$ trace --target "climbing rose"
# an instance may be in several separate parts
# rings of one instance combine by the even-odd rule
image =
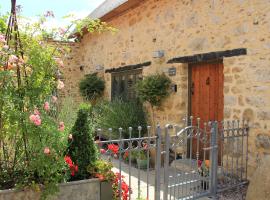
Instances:
[[[8,45],[4,45],[2,48],[5,50],[8,50],[9,48],[9,46]]]
[[[50,153],[50,149],[47,147],[45,147],[44,150],[44,154],[49,155]]]
[[[36,126],[40,126],[41,124],[41,119],[39,115],[35,114],[31,114],[29,118],[31,122],[35,124]]]
[[[50,107],[49,102],[45,102],[44,105],[44,109],[45,111],[49,111],[50,109]]]
[[[34,109],[34,114],[36,115],[40,115],[40,113],[38,109]]]
[[[60,80],[58,80],[57,90],[58,89],[60,90],[64,88],[64,83]]]
[[[60,122],[59,125],[58,130],[60,131],[64,131],[65,127],[64,122]]]
[[[55,60],[58,66],[63,67],[64,65],[63,61],[59,58],[55,58]]]
[[[0,34],[0,42],[5,43],[6,42],[5,37],[4,35]]]
[[[57,102],[58,98],[56,96],[52,96],[52,102],[55,103]]]
[[[10,55],[8,62],[13,63],[14,63],[18,61],[18,57],[14,55]]]
[[[62,28],[59,28],[59,32],[62,36],[63,35],[66,33],[66,29]]]

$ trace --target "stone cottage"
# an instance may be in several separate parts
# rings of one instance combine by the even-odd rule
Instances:
[[[207,120],[249,119],[252,124],[249,140],[249,173],[253,173],[258,163],[265,155],[270,154],[270,36],[270,0],[265,0],[114,0],[107,0],[89,16],[93,18],[99,18],[120,30],[115,34],[108,33],[96,34],[85,33],[79,42],[74,45],[71,55],[66,62],[66,67],[63,72],[66,80],[66,92],[79,101],[78,83],[85,74],[96,72],[106,80],[105,98],[111,99],[123,92],[119,88],[119,84],[124,84],[123,90],[128,94],[128,98],[133,98],[132,87],[137,80],[150,74],[161,73],[167,74],[173,82],[172,93],[157,112],[157,121],[163,124],[168,123],[181,123],[182,118],[188,114]]]

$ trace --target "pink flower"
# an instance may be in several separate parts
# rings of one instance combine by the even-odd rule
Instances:
[[[63,35],[66,33],[66,29],[62,28],[59,28],[59,32],[62,36]]]
[[[60,122],[59,125],[58,130],[60,131],[64,131],[65,127],[64,122]]]
[[[55,103],[57,102],[58,98],[56,96],[52,96],[52,102]]]
[[[60,90],[64,88],[64,83],[60,80],[58,80],[57,90],[58,89]]]
[[[4,45],[2,48],[5,50],[8,50],[9,48],[9,46],[8,45]],[[0,38],[0,40],[1,40],[1,39]]]
[[[10,55],[9,60],[8,62],[13,63],[17,62],[18,61],[18,57],[14,55]]]
[[[50,109],[50,107],[49,102],[45,102],[44,105],[44,109],[45,111],[49,111]]]
[[[55,60],[58,66],[63,67],[64,65],[63,61],[59,58],[55,58]]]
[[[47,147],[45,147],[44,150],[44,154],[49,155],[50,153],[50,149]]]
[[[34,114],[36,115],[40,115],[40,113],[38,109],[34,109]]]
[[[71,134],[69,134],[68,139],[71,140],[73,139],[73,135]]]
[[[0,34],[0,42],[5,43],[6,42],[5,37],[4,35]]]
[[[34,123],[36,126],[40,126],[41,124],[41,120],[39,115],[36,115],[36,121],[35,119]]]
[[[100,153],[103,154],[107,153],[106,152],[106,150],[104,149],[100,149]]]
[[[41,124],[41,119],[39,115],[37,114],[31,114],[29,117],[30,121],[36,125],[36,126],[40,126]]]
[[[32,116],[31,114],[29,118],[31,122],[34,122],[36,119],[36,115],[32,114]]]

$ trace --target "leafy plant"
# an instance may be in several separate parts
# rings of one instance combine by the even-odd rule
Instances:
[[[143,102],[148,102],[153,106],[160,106],[160,105],[165,98],[170,94],[169,92],[170,84],[171,86],[171,81],[166,75],[162,74],[157,74],[155,75],[151,75],[146,77],[142,80],[137,83],[136,86],[136,90],[138,94],[138,96],[142,101]]]
[[[125,102],[120,99],[116,99],[111,102],[103,101],[97,104],[94,108],[94,112],[95,128],[102,128],[107,131],[110,127],[113,130],[112,135],[108,135],[108,132],[104,132],[104,136],[108,138],[119,138],[119,132],[118,130],[120,127],[123,128],[122,137],[125,138],[129,138],[129,134],[128,129],[129,127],[133,127],[132,137],[138,137],[138,126],[142,126],[143,128],[141,135],[145,134],[146,128],[146,120],[144,111],[142,106],[140,103],[133,101],[129,102]]]
[[[96,162],[98,154],[97,153],[97,148],[95,142],[94,144],[93,135],[94,130],[93,128],[90,119],[90,115],[92,111],[92,110],[91,106],[86,104],[82,104],[79,109],[76,122],[75,123],[71,131],[72,137],[70,140],[67,154],[71,157],[72,161],[76,163],[78,166],[79,171],[75,175],[71,180],[80,180],[84,179],[89,178],[89,174],[87,171],[87,167],[92,165]]]
[[[94,74],[89,74],[85,76],[85,78],[80,81],[79,86],[80,92],[83,97],[87,100],[94,100],[101,96],[105,88],[105,84],[104,80],[97,76],[97,73],[92,73]]]
[[[88,172],[92,174],[96,177],[99,178],[100,181],[107,181],[111,183],[112,185],[113,192],[113,196],[112,199],[114,200],[118,200],[119,198],[119,193],[120,193],[119,189],[120,179],[121,181],[121,200],[128,200],[129,192],[131,191],[129,185],[125,182],[124,177],[119,175],[121,174],[113,172],[112,169],[113,166],[111,162],[107,162],[102,160],[98,160],[94,163],[95,164],[88,167]]]

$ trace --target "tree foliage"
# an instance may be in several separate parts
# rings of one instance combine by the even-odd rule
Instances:
[[[171,84],[171,80],[164,74],[154,74],[156,75],[151,75],[146,77],[142,80],[137,83],[136,85],[136,89],[138,96],[141,100],[143,102],[148,102],[153,106],[160,106],[163,100],[170,94],[169,89]]]
[[[80,92],[83,97],[87,100],[94,100],[101,96],[102,95],[105,88],[105,84],[104,80],[97,76],[97,73],[95,73],[91,74],[85,75],[84,79],[81,80],[79,84]]]

